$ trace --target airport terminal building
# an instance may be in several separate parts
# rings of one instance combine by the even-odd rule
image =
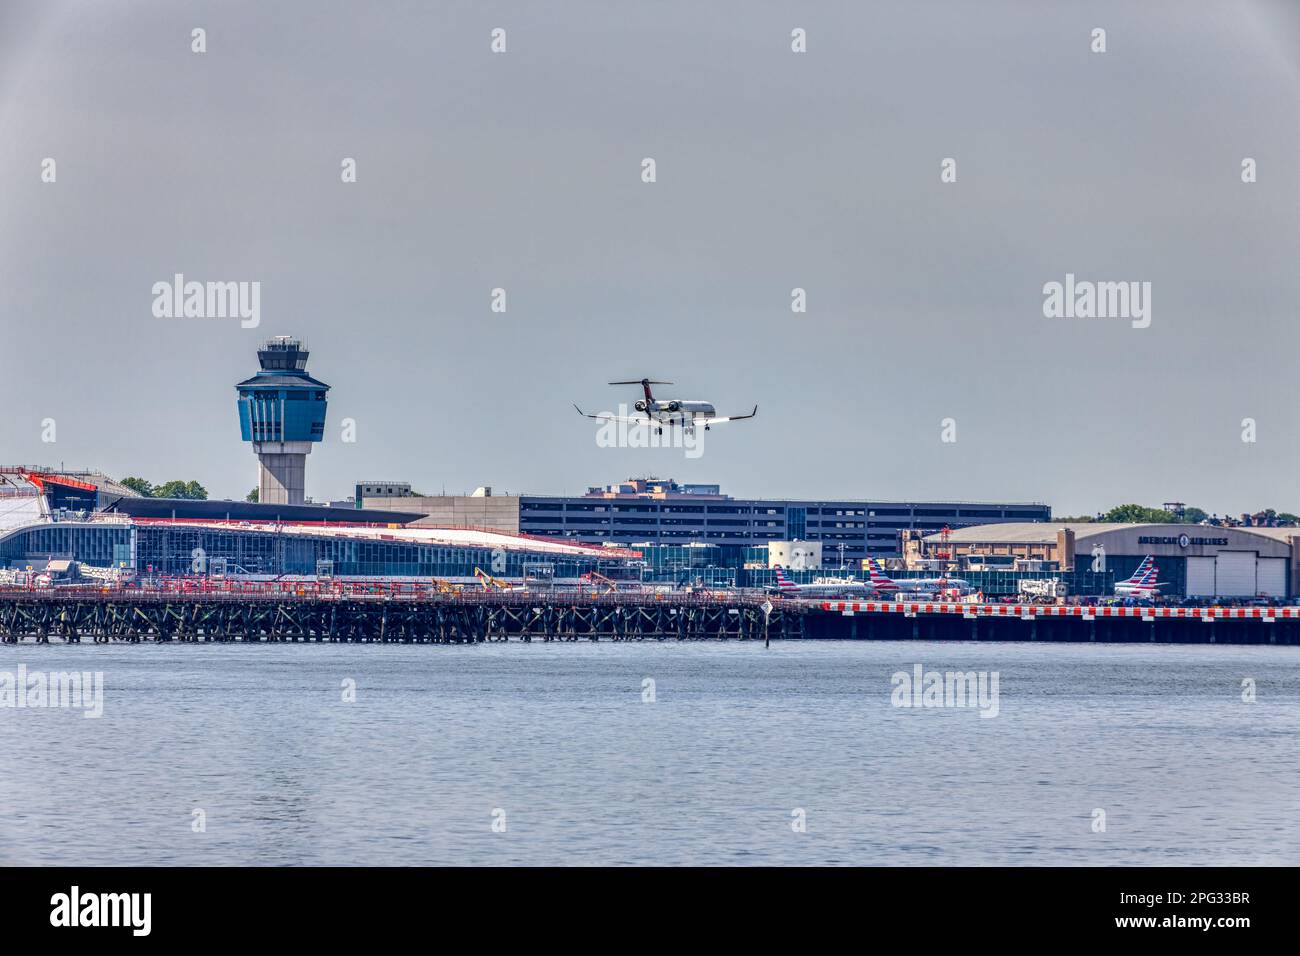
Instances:
[[[152,498],[137,495],[100,475],[41,472],[0,468],[0,570],[39,573],[51,565],[72,562],[142,575],[175,576],[212,572],[218,566],[226,573],[260,577],[301,576],[473,579],[475,567],[498,577],[572,580],[592,570],[616,579],[637,575],[640,556],[636,551],[466,528],[409,527],[419,514],[325,506]]]
[[[669,479],[644,478],[591,489],[581,496],[494,495],[489,487],[467,496],[426,496],[414,494],[406,482],[360,482],[356,488],[357,507],[413,511],[423,516],[413,525],[466,526],[596,544],[668,546],[692,543],[715,545],[727,564],[738,568],[753,560],[753,549],[777,540],[819,542],[823,566],[861,569],[863,559],[900,556],[900,531],[926,532],[999,522],[1049,521],[1050,507],[1039,503],[896,502],[872,500],[745,499],[724,495],[717,484],[680,484]]]
[[[900,530],[915,532],[982,522],[1049,518],[1046,505],[734,499],[715,486],[636,480],[570,497],[492,495],[489,488],[469,496],[417,497],[402,483],[360,483],[353,507],[235,501],[164,499],[141,496],[100,474],[39,471],[19,467],[0,470],[0,568],[41,571],[52,561],[72,561],[144,575],[185,575],[219,566],[228,573],[264,577],[313,575],[471,579],[476,567],[501,578],[571,580],[592,571],[614,578],[678,584],[751,585],[769,583],[770,547],[792,540],[821,555],[815,566],[860,571],[863,558],[898,555]]]
[[[990,594],[1014,594],[1020,578],[1068,574],[1073,595],[1106,594],[1148,555],[1155,556],[1164,595],[1191,598],[1293,598],[1300,593],[1300,528],[1051,522],[1045,506],[733,499],[713,487],[634,481],[571,498],[481,495],[423,498],[392,482],[358,487],[366,508],[142,497],[101,475],[0,468],[0,573],[9,579],[75,563],[147,576],[223,572],[257,577],[318,576],[471,580],[476,567],[500,578],[572,581],[592,571],[618,580],[753,586],[770,584],[772,555],[790,543],[820,556],[808,570],[790,575],[801,582],[824,569],[859,570],[859,559],[901,556],[911,573],[956,572]]]

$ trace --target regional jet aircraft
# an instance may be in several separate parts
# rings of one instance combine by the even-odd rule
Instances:
[[[680,426],[686,431],[693,431],[696,426],[701,425],[707,430],[714,424],[751,418],[757,414],[757,404],[751,413],[744,415],[718,416],[714,404],[705,401],[676,399],[658,400],[653,397],[651,386],[673,384],[670,382],[643,379],[639,380],[611,382],[610,385],[639,385],[643,388],[644,398],[633,403],[635,410],[645,416],[621,416],[608,413],[587,414],[575,404],[575,408],[581,415],[602,421],[635,424],[653,424],[661,434],[663,426]]]

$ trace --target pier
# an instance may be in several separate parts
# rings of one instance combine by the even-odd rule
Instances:
[[[807,627],[809,637],[878,640],[932,640],[1160,643],[1300,644],[1300,607],[1253,607],[1107,606],[868,601],[816,601],[818,614]]]
[[[766,614],[763,599],[683,595],[552,595],[473,591],[456,595],[280,594],[244,594],[159,592],[59,594],[0,593],[0,643],[65,641],[69,642],[316,642],[458,644],[501,641],[770,640],[804,637],[807,608],[772,606]]]
[[[250,593],[55,589],[0,591],[0,643],[279,642],[461,644],[504,641],[799,640],[803,639],[1300,644],[1300,607],[1120,607],[802,600],[728,591],[690,594],[465,591],[457,594],[296,591]]]

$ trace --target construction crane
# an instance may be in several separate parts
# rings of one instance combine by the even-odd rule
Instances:
[[[597,594],[601,593],[608,594],[613,593],[617,591],[617,583],[612,579],[596,571],[589,571],[579,575],[579,580],[595,585],[604,585],[606,589],[602,592],[596,591],[593,587],[593,594]]]
[[[485,590],[489,591],[495,588],[504,591],[514,591],[523,590],[523,588],[498,578],[494,577],[476,566],[473,570],[474,575],[482,585]]]
[[[432,578],[431,581],[433,586],[438,593],[449,594],[459,594],[462,590],[463,585],[455,584],[439,578]]]

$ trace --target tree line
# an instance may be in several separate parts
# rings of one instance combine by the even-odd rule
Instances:
[[[1198,524],[1213,517],[1207,512],[1197,507],[1186,506],[1181,513],[1159,508],[1130,503],[1117,506],[1094,516],[1066,517],[1053,520],[1076,522],[1153,523],[1189,523]],[[1300,522],[1300,516],[1287,512],[1279,512],[1269,507],[1251,516],[1262,516],[1266,523],[1295,524]],[[1232,520],[1225,515],[1224,520]]]
[[[207,489],[196,481],[171,480],[156,486],[145,479],[133,476],[122,478],[119,483],[145,497],[167,498],[197,500],[205,500],[209,497]]]

